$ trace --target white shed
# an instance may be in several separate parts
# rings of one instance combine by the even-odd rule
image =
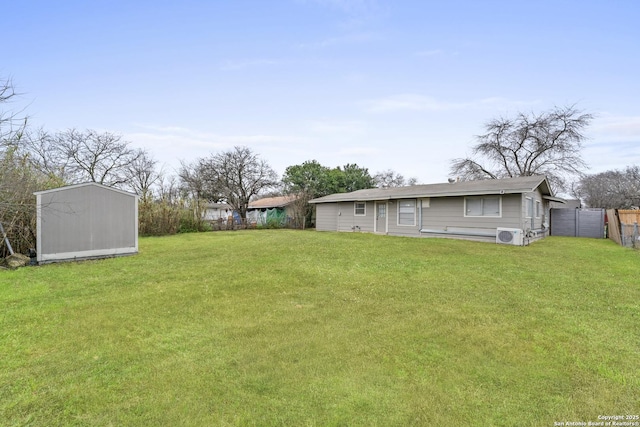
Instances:
[[[138,252],[138,195],[95,183],[83,183],[34,193],[37,200],[37,260],[38,264],[61,261],[108,257],[134,254]]]

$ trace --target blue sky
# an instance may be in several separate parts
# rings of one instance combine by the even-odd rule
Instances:
[[[593,173],[640,163],[640,1],[624,1],[380,1],[368,0],[160,1],[36,1],[24,0],[3,3],[0,31],[4,44],[0,62],[0,76],[12,77],[33,124],[52,131],[70,128],[105,130],[120,133],[135,146],[146,148],[170,172],[183,160],[188,161],[240,145],[249,146],[282,175],[286,167],[313,159],[330,168],[354,162],[373,172],[391,169],[425,184],[447,181],[450,159],[465,156],[488,119],[524,112],[541,112],[556,106],[573,105],[596,116],[587,133],[584,156]]]

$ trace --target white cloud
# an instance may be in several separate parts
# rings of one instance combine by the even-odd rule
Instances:
[[[599,118],[597,115],[593,122],[592,130],[592,134],[595,139],[613,141],[635,141],[640,143],[640,116],[616,116],[604,113]]]
[[[248,134],[243,135],[207,133],[181,127],[169,126],[137,125],[144,130],[137,132],[129,132],[124,135],[127,140],[131,141],[134,146],[146,149],[161,163],[171,168],[178,168],[181,160],[189,162],[201,157],[205,157],[213,153],[231,149],[235,146],[247,146],[255,150],[258,154],[263,155],[269,152],[278,151],[283,147],[305,145],[306,141],[304,137],[286,135]]]

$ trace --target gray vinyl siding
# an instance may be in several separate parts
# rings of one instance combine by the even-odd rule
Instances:
[[[327,203],[316,205],[316,231],[336,231],[338,228],[338,203]]]
[[[338,203],[338,212],[337,231],[352,232],[374,232],[374,223],[375,217],[374,202],[365,202],[365,216],[360,215],[356,216],[354,210],[354,201],[350,202],[342,202]]]
[[[501,217],[465,217],[465,197],[453,197],[431,198],[428,207],[422,207],[422,229],[430,231],[421,233],[422,237],[439,237],[490,242],[495,242],[495,235],[497,227],[516,228],[521,228],[521,194],[501,195]],[[443,233],[433,232],[439,230]]]
[[[420,225],[422,229],[435,230],[465,232],[463,231],[494,233],[497,227],[523,228],[523,220],[522,215],[525,203],[521,194],[501,195],[501,217],[464,217],[464,197],[448,197],[430,198],[429,207],[422,207],[422,224],[420,220],[420,206],[421,200],[417,199],[415,225],[398,225],[398,200],[392,200],[387,203],[388,229],[388,235],[418,237],[427,235],[420,232]],[[316,229],[322,231],[341,231],[350,232],[354,231],[373,232],[375,219],[375,202],[366,202],[366,215],[357,217],[354,213],[354,202],[339,202],[333,203],[318,204],[316,214]]]
[[[103,255],[133,253],[137,252],[137,197],[133,195],[96,185],[87,185],[83,186],[74,186],[37,194],[38,202],[38,261],[53,261],[60,259],[89,257]]]
[[[522,194],[522,213],[523,223],[521,228],[524,230],[539,230],[542,228],[542,224],[545,219],[545,211],[546,204],[542,197],[541,193],[538,191],[535,192]],[[528,218],[528,198],[531,198],[533,201],[533,218]],[[541,202],[541,217],[536,217],[536,202]]]
[[[388,234],[393,235],[415,237],[420,236],[419,228],[418,205],[416,202],[415,225],[399,225],[398,213],[399,207],[399,200],[394,200],[389,203],[388,212]]]
[[[323,231],[363,232],[374,232],[374,227],[375,212],[373,202],[365,202],[365,216],[355,215],[354,202],[341,202],[337,203],[326,203],[316,205],[316,231]]]
[[[499,227],[520,228],[521,224],[520,216],[521,210],[521,194],[505,195],[501,196],[501,217],[464,217],[465,212],[464,197],[454,197],[430,198],[430,207],[422,207],[422,229],[447,230],[452,228],[464,230],[491,231]]]

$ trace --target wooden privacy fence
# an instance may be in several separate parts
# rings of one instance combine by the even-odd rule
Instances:
[[[622,210],[608,209],[607,212],[609,238],[611,239],[620,245],[628,247],[640,248],[640,232],[639,228],[640,220],[640,210]]]

